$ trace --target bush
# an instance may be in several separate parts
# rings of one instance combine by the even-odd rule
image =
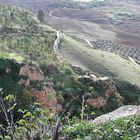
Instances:
[[[39,103],[34,103],[33,110],[31,111],[18,109],[18,116],[15,116],[14,112],[16,107],[18,106],[16,102],[16,97],[13,95],[9,95],[3,98],[0,95],[0,109],[1,113],[0,116],[2,119],[3,120],[0,125],[0,137],[1,139],[10,140],[21,140],[30,139],[39,140],[52,139],[53,135],[53,131],[56,124],[56,116],[54,115],[53,117],[49,115],[49,113],[47,109],[42,109]]]
[[[69,125],[65,125],[61,128],[63,128],[61,132],[62,132],[62,136],[63,134],[67,139],[80,140],[139,140],[140,138],[140,116],[136,116],[138,117],[119,118],[118,120],[112,122],[101,124],[97,126],[91,121],[81,121],[77,122],[71,121],[73,122]]]

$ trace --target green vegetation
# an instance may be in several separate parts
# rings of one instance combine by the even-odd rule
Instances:
[[[64,0],[66,1],[58,2],[57,2],[49,4],[49,7],[54,8],[64,8],[64,7],[68,8],[72,8],[83,9],[97,7],[106,6],[106,2],[102,1],[98,0],[100,1],[96,0]]]
[[[34,65],[38,66],[42,64],[46,64],[52,62],[57,63],[57,59],[55,55],[52,50],[53,45],[55,38],[55,32],[51,30],[46,25],[42,25],[39,21],[36,16],[29,11],[24,9],[12,6],[6,6],[0,5],[0,15],[1,13],[0,20],[0,80],[0,88],[2,88],[3,89],[4,95],[12,94],[18,98],[18,105],[19,107],[24,108],[29,107],[29,106],[32,102],[32,94],[28,100],[27,101],[25,95],[27,96],[31,94],[31,93],[27,94],[28,90],[26,91],[24,86],[17,83],[22,79],[26,81],[27,77],[21,77],[19,73],[21,68],[22,64],[26,64],[28,65],[34,63]],[[30,82],[32,87],[36,86],[37,89],[41,89],[39,88],[42,87],[42,82],[35,81],[34,84],[32,81]]]
[[[55,60],[55,57],[52,51],[51,52],[51,47],[53,43],[54,37],[55,36],[43,35],[45,36],[37,35],[24,35],[19,36],[19,34],[15,35],[9,35],[8,33],[8,36],[4,36],[3,38],[0,38],[0,42],[1,50],[3,50],[3,49],[10,53],[12,52],[17,53],[22,56],[27,60],[36,61],[40,63],[43,63],[43,61],[51,61]]]
[[[5,59],[14,59],[18,62],[20,62],[24,61],[24,58],[19,55],[18,55],[14,53],[12,53],[0,52],[0,58]]]
[[[48,115],[48,110],[46,109],[42,109],[39,103],[34,103],[34,110],[33,112],[26,110],[20,110],[22,109],[17,110],[18,114],[21,117],[14,122],[14,112],[17,105],[16,100],[16,99],[13,95],[9,95],[3,98],[0,97],[0,105],[2,108],[1,112],[6,119],[5,118],[5,123],[1,124],[0,126],[1,134],[0,132],[0,137],[1,139],[5,138],[7,140],[13,139],[14,140],[35,139],[46,140],[54,140],[64,138],[62,139],[85,140],[117,140],[115,139],[122,140],[135,140],[140,138],[139,131],[140,133],[140,116],[121,118],[120,118],[115,121],[110,122],[106,123],[103,123],[99,125],[94,124],[92,121],[88,120],[80,120],[79,118],[75,117],[74,116],[71,120],[69,117],[69,113],[67,116],[63,116],[59,117],[55,115],[52,116]],[[59,133],[58,134],[58,129],[60,129]]]
[[[0,89],[1,87],[0,94],[0,138],[7,140],[24,140],[28,139],[39,140],[56,140],[60,138],[83,140],[86,139],[95,139],[102,140],[107,138],[114,139],[119,138],[123,140],[131,139],[139,137],[139,117],[133,118],[120,119],[114,122],[99,125],[99,126],[94,125],[91,120],[100,115],[116,109],[122,102],[122,98],[115,88],[115,84],[112,80],[104,81],[100,80],[96,82],[90,78],[90,72],[85,71],[82,69],[76,71],[70,64],[65,61],[60,62],[57,58],[53,51],[53,44],[56,38],[55,32],[49,27],[40,23],[36,16],[27,10],[15,7],[0,5],[0,62]],[[88,54],[89,59],[84,59],[84,63],[89,62],[93,61],[96,54],[93,58],[91,49],[83,47],[72,39],[64,35],[64,41],[61,42],[63,47],[62,52],[65,46],[70,49],[64,52],[68,51],[74,55],[77,53],[84,57]],[[106,104],[100,108],[87,104],[87,99],[95,99],[101,97],[106,100]],[[93,69],[91,68],[96,68],[105,74],[113,76],[118,76],[120,72],[114,75],[114,71],[109,70],[103,64],[102,68],[94,65],[90,67],[87,63],[86,68]],[[117,56],[106,54],[99,52],[98,54],[102,60],[106,60],[111,66],[113,63],[112,58],[118,59]],[[64,110],[53,112],[52,104],[56,104],[56,106]],[[107,95],[108,88],[111,84],[113,89]],[[131,66],[136,67],[127,62],[126,66]],[[127,61],[122,61],[122,65]],[[135,97],[133,97],[132,104],[135,99]],[[115,128],[120,131],[115,132]],[[38,104],[37,100],[38,98],[40,102]]]
[[[8,58],[13,56],[12,55],[12,53],[19,55],[21,55],[24,59],[41,63],[55,60],[56,59],[51,49],[52,48],[55,37],[55,36],[54,32],[49,29],[48,28],[41,25],[37,19],[37,17],[33,14],[27,10],[20,8],[9,6],[4,6],[0,5],[0,15],[1,13],[0,20],[0,27],[1,25],[0,32],[0,37],[1,35],[0,42],[0,51],[4,51],[7,53],[11,54]]]
[[[3,88],[3,93],[4,91],[5,95],[8,95],[9,94],[9,90],[11,94],[16,94],[21,93],[21,86],[16,83],[19,81],[19,75],[20,65],[16,62],[13,60],[4,59],[0,59],[0,80],[1,78],[0,83],[0,87]],[[8,70],[6,73],[6,69]],[[9,70],[9,74],[7,73]]]
[[[56,124],[55,117],[51,117],[48,115],[48,111],[47,109],[43,109],[41,108],[39,103],[34,103],[34,110],[33,112],[26,110],[22,110],[20,109],[16,110],[17,106],[17,104],[16,97],[12,95],[8,95],[3,98],[0,95],[0,103],[1,111],[2,115],[1,116],[5,117],[5,122],[1,122],[0,127],[0,139],[11,140],[11,139],[15,140],[19,140],[36,139],[45,140],[52,139],[53,127],[55,127],[55,122]],[[16,114],[16,118],[15,115],[15,110],[17,111]],[[49,127],[48,128],[48,129],[45,128]],[[2,92],[1,93],[2,95]]]
[[[136,116],[138,117],[120,118],[117,120],[112,122],[106,123],[101,124],[97,126],[91,121],[79,121],[79,123],[77,123],[77,120],[73,119],[72,121],[68,121],[71,123],[68,125],[63,126],[62,133],[62,134],[67,136],[64,136],[68,139],[79,140],[93,140],[91,139],[98,140],[135,140],[140,138],[139,131],[140,133],[140,116]]]
[[[31,26],[36,25],[40,24],[39,23],[35,15],[29,11],[28,10],[13,6],[6,6],[0,5],[0,27],[2,28],[6,27],[4,28],[21,28],[23,29],[30,25]]]

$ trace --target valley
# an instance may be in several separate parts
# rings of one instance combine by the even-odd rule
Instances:
[[[137,23],[139,22],[139,6],[132,3],[117,1],[112,2],[108,1],[97,3],[89,3],[90,7],[87,3],[77,2],[79,3],[66,2],[62,0],[61,2],[55,1],[51,1],[47,0],[35,2],[31,0],[22,2],[20,1],[16,3],[12,2],[12,4],[24,7],[32,11],[36,14],[38,14],[38,10],[42,9],[45,14],[44,19],[46,23],[50,26],[63,32],[63,38],[58,48],[60,52],[59,56],[65,59],[73,65],[77,65],[86,70],[89,70],[99,75],[109,76],[118,83],[118,88],[123,94],[129,91],[125,91],[120,87],[119,82],[121,80],[125,82],[130,93],[135,92],[129,88],[129,84],[140,88],[139,72],[140,72],[139,60],[140,58],[139,54],[140,48],[140,37],[138,32],[135,32],[135,30],[139,31],[139,27]],[[133,29],[133,24],[136,24],[135,28]],[[8,2],[4,1],[2,2],[6,4]],[[129,26],[126,26],[128,22],[129,22]]]
[[[11,140],[93,140],[136,140],[140,138],[139,132],[140,132],[140,64],[140,19],[140,8],[138,0],[92,0],[27,0],[23,1],[19,0],[0,0],[0,139]]]

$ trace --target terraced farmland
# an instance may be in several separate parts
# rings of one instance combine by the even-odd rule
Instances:
[[[92,44],[94,49],[106,51],[114,53],[122,57],[123,58],[127,59],[131,58],[138,64],[140,64],[140,49],[138,48],[131,47],[120,45],[117,44],[110,40],[99,40],[91,42]]]

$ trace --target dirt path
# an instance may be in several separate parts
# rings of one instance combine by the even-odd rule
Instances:
[[[94,47],[88,39],[85,39],[85,40],[90,47],[93,48],[94,48]]]
[[[51,11],[50,10],[49,16],[53,18],[59,18],[52,15],[55,11],[55,10]]]
[[[65,20],[65,19],[58,17],[54,16],[53,13],[57,11],[55,10],[51,11],[50,10],[49,16],[52,18],[56,19]]]
[[[131,62],[137,66],[140,66],[140,65],[136,63],[134,59],[130,57],[127,58],[131,61]]]
[[[59,30],[58,32],[57,30],[56,35],[57,37],[55,41],[54,42],[53,48],[55,53],[60,61],[61,60],[63,59],[63,58],[58,49],[59,45],[62,35]]]

